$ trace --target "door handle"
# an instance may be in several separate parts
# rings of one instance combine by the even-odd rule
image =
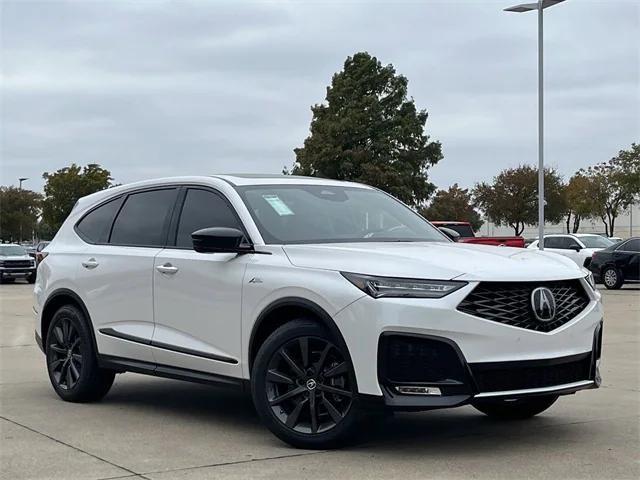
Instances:
[[[165,263],[165,264],[157,266],[156,268],[160,273],[165,274],[169,274],[171,275],[177,273],[179,269],[171,264],[172,263]]]
[[[95,258],[92,257],[86,261],[82,262],[82,266],[87,269],[92,269],[96,268],[99,264],[95,259]]]

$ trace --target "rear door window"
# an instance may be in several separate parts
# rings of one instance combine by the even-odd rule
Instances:
[[[565,248],[567,247],[563,247],[562,238],[563,237],[547,237],[545,238],[544,239],[544,247],[547,248],[553,248],[560,249]]]
[[[177,188],[146,191],[129,195],[117,216],[114,223],[109,243],[117,245],[140,246],[164,246],[170,217],[176,198]]]

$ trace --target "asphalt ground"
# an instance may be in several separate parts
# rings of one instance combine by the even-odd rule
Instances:
[[[127,373],[118,376],[113,388],[102,402],[91,404],[71,404],[60,400],[49,385],[42,354],[34,342],[30,284],[0,285],[0,479],[112,479],[116,478],[179,479],[241,478],[314,479],[364,478],[369,479],[415,478],[514,479],[522,478],[569,479],[640,478],[640,286],[602,292],[606,309],[601,388],[563,397],[545,413],[528,421],[502,422],[489,419],[468,406],[449,410],[398,414],[384,422],[364,425],[358,444],[339,451],[307,451],[292,449],[279,441],[260,424],[247,395],[195,384]]]

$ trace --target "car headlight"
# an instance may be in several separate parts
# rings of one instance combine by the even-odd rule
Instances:
[[[416,279],[381,277],[344,272],[340,273],[351,283],[362,291],[375,298],[391,297],[400,298],[441,298],[465,286],[468,282],[457,281]]]
[[[585,279],[594,292],[596,290],[596,286],[594,277],[592,272],[589,272],[585,277]]]

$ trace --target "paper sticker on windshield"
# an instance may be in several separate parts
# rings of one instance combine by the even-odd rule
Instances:
[[[269,194],[267,195],[261,195],[270,205],[275,211],[278,215],[283,216],[290,215],[294,215],[294,212],[276,195]]]

